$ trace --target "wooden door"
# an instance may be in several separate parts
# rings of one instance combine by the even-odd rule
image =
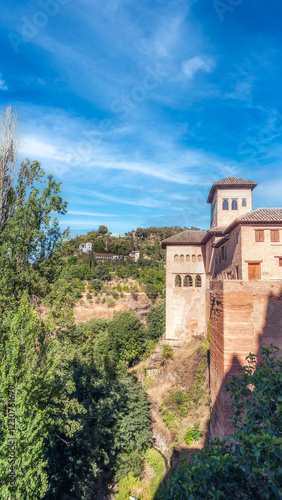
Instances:
[[[251,280],[259,280],[260,278],[260,264],[258,263],[249,263],[248,266],[248,279]]]

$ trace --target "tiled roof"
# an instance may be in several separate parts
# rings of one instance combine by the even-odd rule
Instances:
[[[282,208],[258,208],[258,209],[251,211],[244,215],[237,218],[236,221],[241,222],[263,222],[267,223],[271,222],[282,223]]]
[[[241,178],[233,176],[229,176],[225,178],[215,182],[212,186],[209,193],[208,197],[207,202],[210,203],[215,190],[218,188],[231,188],[238,187],[249,188],[253,189],[257,186],[256,182]]]
[[[204,237],[207,233],[207,231],[203,230],[187,230],[182,232],[168,238],[162,241],[162,248],[166,248],[166,245],[175,244],[201,244],[202,241]]]

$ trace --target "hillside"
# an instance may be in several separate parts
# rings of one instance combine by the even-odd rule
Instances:
[[[81,293],[80,299],[78,300],[74,309],[75,324],[93,319],[113,319],[114,313],[128,310],[132,310],[138,318],[144,321],[149,310],[152,304],[152,302],[144,292],[137,292],[134,295],[130,292],[123,292],[123,296],[121,299],[120,295],[117,299],[112,299],[112,296],[106,295],[106,292],[102,293],[99,301],[94,297],[90,299],[87,298],[87,291]],[[113,282],[111,286],[115,287],[119,282],[122,287],[130,287],[137,286],[136,281],[132,280],[131,281]],[[103,303],[103,298],[106,301]]]

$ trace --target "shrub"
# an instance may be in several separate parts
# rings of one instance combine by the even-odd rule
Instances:
[[[88,291],[91,292],[93,291],[93,289],[92,285],[88,285],[87,288]]]
[[[103,282],[101,280],[97,279],[93,280],[92,279],[91,284],[92,288],[96,291],[100,291],[103,287]]]
[[[92,297],[92,296],[89,292],[86,294],[86,297],[89,301]]]
[[[159,301],[150,308],[147,318],[148,330],[149,337],[155,340],[157,340],[162,337],[165,331],[165,324],[166,318],[165,314],[166,310],[165,301]]]
[[[131,288],[130,288],[130,292],[132,297],[136,302],[138,298],[138,294],[136,290],[137,289]]]
[[[109,308],[114,307],[115,304],[113,298],[111,297],[107,297],[107,301],[106,299],[107,305]]]
[[[103,305],[106,301],[106,299],[104,296],[101,301]]]
[[[184,439],[187,445],[191,445],[193,441],[198,441],[202,436],[202,435],[199,430],[199,424],[196,424],[192,427],[188,427],[187,431],[186,431]]]
[[[145,288],[145,292],[148,297],[149,298],[153,301],[155,300],[158,295],[158,290],[156,286],[157,285],[151,284],[147,284]]]
[[[173,350],[171,346],[167,344],[163,344],[161,358],[161,359],[164,363],[167,359],[173,358]]]

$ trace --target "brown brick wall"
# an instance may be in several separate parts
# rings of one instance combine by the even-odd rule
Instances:
[[[229,396],[225,389],[225,385],[233,375],[239,373],[239,368],[245,364],[245,359],[251,351],[259,355],[260,347],[272,343],[282,349],[282,280],[254,281],[227,281],[212,281],[210,285],[211,325],[210,360],[210,382],[212,407],[210,428],[212,439],[216,437],[223,438],[230,434],[231,430],[229,417],[232,415]]]

